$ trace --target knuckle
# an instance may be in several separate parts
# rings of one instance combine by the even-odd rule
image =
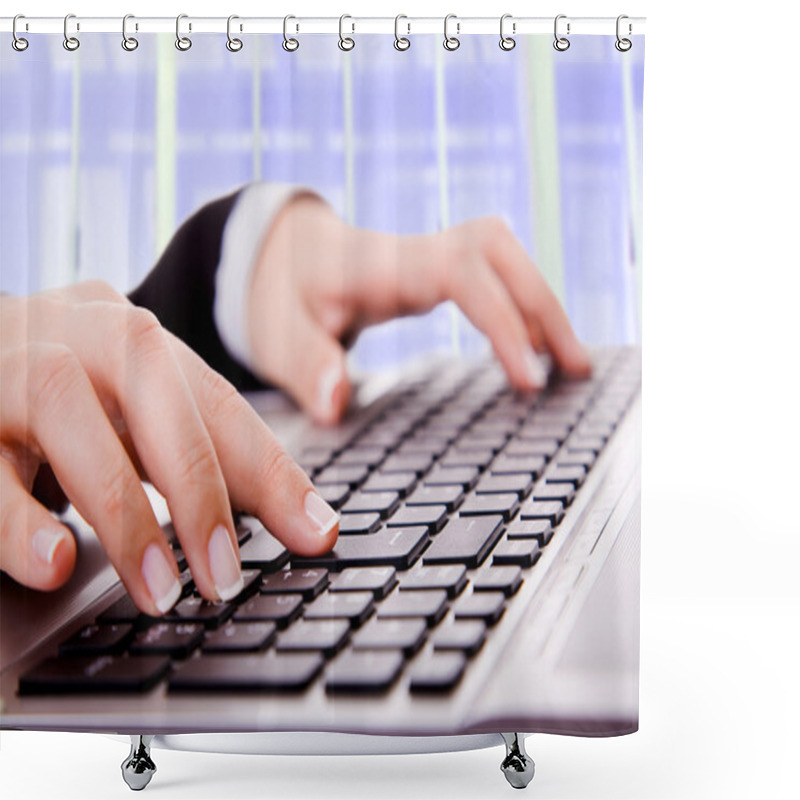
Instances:
[[[149,310],[136,307],[129,307],[124,309],[120,319],[124,329],[123,334],[128,347],[143,358],[152,357],[165,350],[167,346],[164,330],[155,315]]]
[[[203,365],[201,376],[200,390],[201,396],[197,399],[209,418],[223,421],[233,416],[241,409],[244,402],[238,392],[232,384],[216,371]]]
[[[30,361],[29,386],[32,395],[30,399],[35,407],[52,409],[57,414],[74,395],[84,375],[82,368],[76,356],[66,346],[52,345],[39,350],[38,356]]]
[[[198,437],[182,450],[178,464],[178,479],[181,486],[202,484],[207,485],[215,482],[219,474],[219,468],[216,454],[210,441],[205,437]]]
[[[252,474],[254,484],[251,496],[264,496],[264,487],[267,487],[267,494],[274,490],[282,487],[293,473],[300,470],[286,451],[278,443],[274,442],[266,445],[261,450],[256,468]]]
[[[119,521],[118,528],[122,529],[122,520],[126,506],[131,499],[136,488],[134,481],[138,482],[128,464],[126,464],[124,455],[120,455],[110,467],[102,473],[99,479],[100,506],[103,517],[109,524],[113,521]]]

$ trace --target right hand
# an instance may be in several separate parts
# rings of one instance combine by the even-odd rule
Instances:
[[[31,493],[39,469],[50,467],[66,497],[92,526],[136,605],[151,616],[166,612],[176,600],[179,590],[177,565],[140,482],[149,479],[167,501],[174,526],[198,589],[207,600],[231,599],[243,585],[231,507],[256,515],[276,537],[298,554],[312,555],[330,551],[338,534],[338,518],[241,395],[185,345],[162,328],[151,312],[135,307],[105,283],[89,282],[24,298],[0,296],[0,568],[26,586],[49,591],[62,585],[73,571],[77,549],[71,533]]]

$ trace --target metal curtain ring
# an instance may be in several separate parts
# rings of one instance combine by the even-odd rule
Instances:
[[[282,44],[283,49],[288,52],[293,52],[299,48],[299,41],[295,38],[288,37],[288,21],[296,18],[292,15],[288,15],[284,17],[283,30],[283,34],[284,40]]]
[[[68,23],[70,19],[73,19],[77,16],[74,14],[67,14],[64,19],[64,35],[63,48],[71,52],[77,50],[80,45],[80,42],[78,38],[68,34]],[[76,30],[79,30],[79,24],[76,23]]]
[[[566,51],[570,46],[570,41],[565,37],[560,37],[558,31],[558,26],[559,20],[568,18],[564,14],[560,14],[555,17],[554,26],[554,41],[553,45],[555,49],[561,52]],[[570,32],[570,23],[567,21],[567,36]]]
[[[444,39],[443,44],[444,48],[450,51],[456,51],[460,45],[460,40],[455,36],[452,37],[448,35],[448,24],[450,19],[457,19],[456,14],[447,14],[444,20]],[[460,23],[456,22],[456,33],[460,33]]]
[[[21,52],[27,49],[29,45],[28,40],[18,36],[17,27],[18,20],[25,18],[24,15],[18,14],[13,18],[12,27],[12,46],[17,52]]]
[[[175,47],[181,51],[186,51],[190,49],[192,45],[191,39],[180,34],[180,23],[182,19],[188,18],[188,14],[179,14],[176,19],[176,36]],[[191,23],[188,28],[191,32]]]
[[[232,38],[231,33],[231,21],[240,18],[236,15],[232,15],[228,17],[227,24],[227,37],[226,48],[231,52],[237,52],[241,50],[243,46],[242,40],[238,38]]]
[[[134,15],[130,14],[126,14],[123,18],[122,25],[122,40],[121,45],[124,50],[131,52],[137,49],[139,44],[137,39],[127,35],[127,23],[129,19],[134,19]]]
[[[339,39],[338,46],[343,51],[349,51],[353,49],[355,45],[354,40],[350,37],[343,37],[343,23],[345,19],[352,19],[351,15],[345,14],[339,18]],[[351,22],[352,32],[355,32],[355,24]]]
[[[515,41],[512,37],[504,35],[504,24],[506,19],[512,19],[512,14],[503,14],[500,20],[500,39],[499,46],[502,50],[507,51],[513,50],[516,45]],[[515,23],[512,23],[512,32],[516,34],[516,27]]]
[[[630,50],[632,46],[631,40],[627,38],[621,38],[620,33],[620,24],[623,19],[629,19],[627,15],[621,15],[617,18],[616,25],[616,37],[615,48],[621,52],[626,52]],[[632,27],[630,23],[628,25],[628,30],[629,36],[632,32]]]
[[[409,38],[399,36],[399,21],[402,19],[407,19],[406,15],[402,14],[395,17],[395,28],[394,26],[395,38],[394,47],[399,51],[406,51],[410,46],[411,43]],[[410,23],[407,23],[408,34],[410,34]]]

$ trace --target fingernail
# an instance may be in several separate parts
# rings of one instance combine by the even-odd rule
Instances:
[[[181,593],[181,587],[162,549],[156,544],[150,544],[146,550],[142,562],[142,574],[151,596],[158,610],[163,614],[170,610],[177,601]]]
[[[243,588],[243,580],[237,556],[232,543],[230,535],[224,526],[219,525],[213,531],[208,547],[210,567],[212,576],[218,596],[223,600],[230,600],[239,594]]]
[[[321,537],[326,536],[337,523],[339,519],[339,515],[335,512],[333,508],[324,501],[322,497],[312,490],[309,490],[306,494],[304,503],[306,514],[312,521]]]
[[[41,528],[34,533],[32,540],[32,547],[37,556],[48,565],[53,563],[56,550],[61,542],[65,539],[67,534],[63,531],[57,529],[47,528]]]
[[[547,374],[540,360],[532,349],[526,349],[523,356],[526,373],[529,382],[532,388],[539,389],[544,388],[547,383]]]
[[[339,364],[334,364],[323,371],[319,379],[318,388],[318,406],[320,414],[327,419],[332,419],[335,415],[335,411],[333,405],[333,398],[334,392],[342,377],[342,372]]]

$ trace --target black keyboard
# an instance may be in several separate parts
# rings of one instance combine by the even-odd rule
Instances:
[[[404,673],[411,692],[443,694],[454,689],[554,537],[567,510],[640,389],[640,352],[634,348],[598,351],[591,380],[569,381],[554,377],[544,393],[524,396],[513,393],[496,364],[483,364],[458,373],[443,372],[402,385],[369,423],[331,430],[298,457],[324,498],[341,513],[340,536],[332,552],[313,558],[295,557],[252,517],[236,517],[245,588],[232,602],[212,604],[198,596],[171,526],[165,526],[182,574],[183,596],[172,611],[161,619],[141,614],[126,595],[60,644],[58,652],[19,677],[20,694],[144,693],[162,685],[169,692],[303,692],[319,680],[328,694],[376,695],[387,692]]]

